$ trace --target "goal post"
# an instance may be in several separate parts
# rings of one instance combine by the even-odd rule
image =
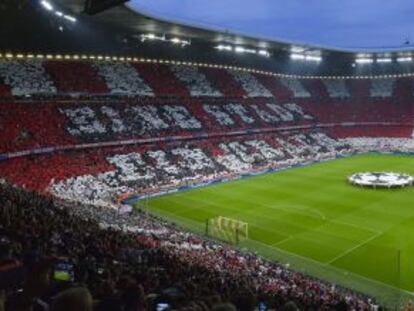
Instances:
[[[242,241],[248,239],[248,223],[239,220],[221,216],[211,218],[206,220],[206,235],[210,237],[232,243],[237,244]]]

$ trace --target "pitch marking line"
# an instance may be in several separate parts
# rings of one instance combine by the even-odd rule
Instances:
[[[270,245],[273,246],[271,247],[276,246],[288,241],[289,240],[293,239],[295,237],[293,236],[289,236],[273,244]]]
[[[354,246],[343,252],[329,261],[324,264],[328,264],[328,265],[336,261],[352,252],[357,249],[367,244],[373,240],[377,238],[383,234],[383,232],[379,232],[377,233],[368,239]]]

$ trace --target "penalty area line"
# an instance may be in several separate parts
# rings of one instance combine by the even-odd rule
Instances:
[[[377,233],[371,237],[352,247],[341,253],[337,256],[327,262],[324,263],[328,265],[329,265],[343,257],[349,254],[355,250],[367,244],[377,238],[383,234],[383,232],[379,232]]]

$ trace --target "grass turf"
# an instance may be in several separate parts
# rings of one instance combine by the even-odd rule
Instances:
[[[364,279],[374,280],[409,291],[414,290],[414,186],[403,189],[364,189],[352,186],[347,181],[347,176],[355,172],[370,171],[396,171],[414,174],[414,156],[368,154],[296,168],[265,175],[211,186],[152,199],[146,202],[149,211],[166,217],[196,231],[204,231],[206,219],[217,216],[225,216],[241,220],[249,223],[249,240],[246,245],[264,255],[281,261],[299,259],[296,268],[308,269],[312,270],[312,265],[317,266],[319,277],[329,276],[331,266],[360,276]]]

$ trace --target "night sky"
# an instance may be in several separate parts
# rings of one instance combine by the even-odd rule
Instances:
[[[154,14],[198,24],[216,27],[252,34],[295,42],[311,43],[331,47],[362,48],[401,47],[408,38],[414,44],[414,0],[131,0],[130,4],[143,8]]]

